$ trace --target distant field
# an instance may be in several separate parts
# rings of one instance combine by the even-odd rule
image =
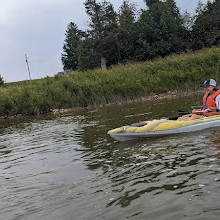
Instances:
[[[212,48],[193,53],[191,52],[185,54],[168,56],[168,57],[135,64],[117,66],[108,71],[94,70],[83,72],[74,72],[61,76],[51,77],[47,77],[43,79],[10,83],[6,84],[0,88],[0,116],[22,114],[33,114],[46,113],[52,109],[59,108],[85,107],[89,106],[102,105],[113,102],[134,99],[143,96],[147,96],[153,93],[163,93],[176,90],[197,90],[202,82],[208,77],[216,78],[219,67],[220,57],[220,48]]]

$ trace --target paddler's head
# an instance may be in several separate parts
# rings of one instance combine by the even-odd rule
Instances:
[[[213,79],[209,79],[205,80],[205,81],[201,87],[203,87],[205,92],[211,94],[215,92],[217,85],[216,81]]]

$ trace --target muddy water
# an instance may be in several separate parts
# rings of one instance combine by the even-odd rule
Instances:
[[[220,128],[212,129],[189,134],[139,140],[121,143],[114,141],[105,134],[109,129],[143,120],[173,116],[178,109],[190,110],[192,106],[200,104],[201,96],[198,96],[161,100],[103,108],[99,110],[84,111],[69,115],[56,117],[48,116],[1,123],[0,130],[0,220],[20,219],[43,220],[76,220],[85,219],[94,220],[103,219],[107,220],[124,219],[166,220],[177,219],[219,220],[220,212],[219,172],[220,168]]]

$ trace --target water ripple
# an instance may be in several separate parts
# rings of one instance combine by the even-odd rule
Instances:
[[[125,106],[87,112],[82,115],[70,115],[49,119],[33,120],[15,123],[0,129],[0,180],[1,184],[0,197],[0,211],[1,219],[13,220],[22,219],[42,220],[47,219],[84,219],[88,220],[99,219],[127,219],[155,219],[159,220],[182,219],[188,220],[201,219],[219,220],[219,216],[220,144],[220,133],[218,129],[190,134],[148,139],[119,143],[110,139],[106,135],[107,130],[126,120],[131,123],[140,117],[153,117],[152,113],[158,105],[152,104],[149,113],[144,113],[149,104],[143,105],[143,109],[139,111],[140,106],[129,109]],[[160,102],[160,108],[157,113],[159,118],[164,105]]]

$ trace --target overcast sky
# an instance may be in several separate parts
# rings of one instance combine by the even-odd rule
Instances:
[[[0,0],[0,73],[6,82],[18,81],[28,79],[28,73],[24,55],[27,54],[29,62],[32,78],[41,78],[47,76],[52,76],[63,69],[61,61],[61,57],[62,49],[65,37],[65,32],[68,24],[72,21],[76,23],[81,29],[85,29],[87,24],[87,18],[83,4],[85,0]],[[183,12],[187,9],[189,13],[194,13],[194,12],[199,0],[176,0],[178,6]],[[113,4],[116,11],[119,8],[123,1],[124,0],[110,0]],[[145,8],[145,4],[143,0],[131,0],[131,2],[136,2],[139,9],[140,8]],[[205,4],[208,0],[202,0]]]

